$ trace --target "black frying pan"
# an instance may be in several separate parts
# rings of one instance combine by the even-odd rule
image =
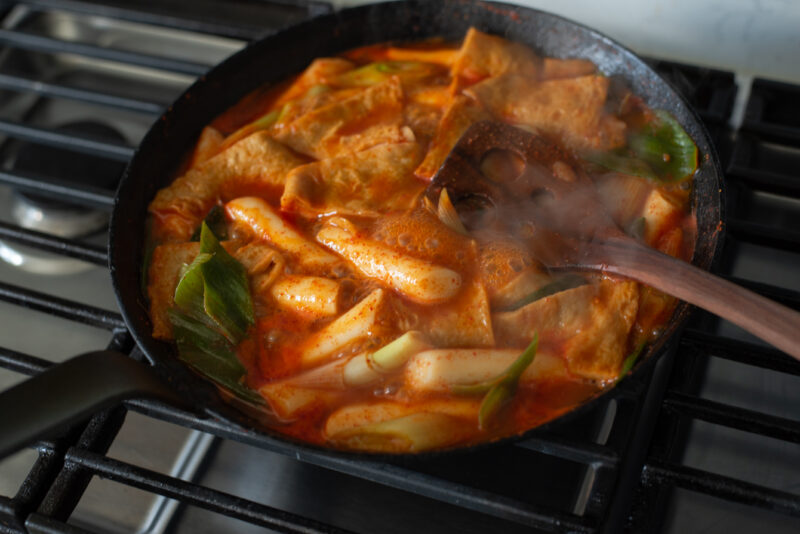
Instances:
[[[708,271],[718,250],[722,215],[720,166],[706,130],[682,97],[632,52],[595,31],[559,17],[536,10],[511,5],[452,0],[437,2],[416,1],[374,4],[315,18],[260,40],[220,64],[192,85],[149,130],[131,161],[119,185],[110,226],[109,265],[116,294],[124,319],[151,366],[143,365],[117,353],[107,351],[82,355],[0,395],[0,457],[58,428],[87,417],[95,411],[130,397],[154,397],[189,408],[201,416],[217,416],[260,433],[265,438],[303,449],[320,448],[298,442],[260,425],[250,416],[227,405],[216,388],[179,362],[173,346],[152,338],[146,298],[141,290],[147,207],[156,192],[172,180],[183,157],[191,151],[203,126],[262,84],[277,82],[303,70],[314,57],[334,55],[352,48],[385,41],[414,41],[436,36],[458,42],[470,26],[528,44],[543,56],[591,59],[605,75],[619,77],[651,107],[670,111],[696,142],[702,159],[695,177],[693,207],[697,217],[698,238],[692,263]],[[689,313],[688,305],[680,304],[663,333],[636,365],[630,375],[642,375],[669,348]],[[535,432],[586,411],[598,398],[614,394],[612,389],[561,417],[526,433]]]

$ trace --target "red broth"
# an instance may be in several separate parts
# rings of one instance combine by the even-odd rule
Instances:
[[[608,211],[621,228],[666,253],[688,260],[693,246],[693,222],[687,211],[692,171],[690,155],[663,153],[663,161],[687,157],[685,176],[646,157],[632,139],[678,135],[669,118],[649,109],[624,87],[602,75],[589,61],[540,58],[525,46],[471,30],[459,47],[434,40],[414,46],[373,45],[315,61],[296,78],[256,91],[216,119],[203,132],[184,172],[151,203],[153,252],[148,287],[155,337],[175,341],[174,292],[201,248],[194,240],[202,221],[214,218],[224,249],[245,268],[253,307],[253,322],[231,350],[214,356],[238,359],[242,372],[233,381],[251,394],[246,401],[270,416],[276,430],[302,440],[344,449],[407,452],[454,447],[521,433],[567,412],[616,382],[627,358],[655,337],[674,309],[675,300],[636,283],[606,276],[547,272],[530,251],[536,228],[511,223],[463,226],[477,215],[460,212],[443,198],[431,203],[422,193],[462,133],[477,120],[499,120],[541,134],[564,147],[580,168],[559,162],[544,170],[568,179],[571,172],[587,172]],[[217,368],[192,359],[191,340],[183,337],[178,347],[182,359],[225,388]],[[538,350],[528,366],[513,365],[537,335]],[[514,161],[487,162],[488,171],[514,172]],[[625,173],[633,160],[649,172]]]

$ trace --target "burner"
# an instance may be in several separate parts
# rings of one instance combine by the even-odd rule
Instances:
[[[14,191],[10,198],[10,215],[13,221],[21,227],[69,239],[86,238],[103,230],[108,224],[109,213],[73,204],[54,198],[31,192]],[[88,184],[109,189],[114,189],[124,169],[124,163],[104,159],[59,148],[30,143],[21,143],[13,164],[14,170],[55,178],[76,185]],[[20,246],[0,242],[0,257],[7,262],[26,270],[42,274],[71,274],[85,269],[89,266],[82,262],[44,253]],[[103,123],[88,120],[71,122],[55,128],[56,131],[124,143],[125,139],[116,129]]]

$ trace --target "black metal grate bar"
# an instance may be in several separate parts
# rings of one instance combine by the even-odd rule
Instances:
[[[503,497],[493,493],[479,490],[413,470],[386,463],[342,458],[324,454],[300,452],[289,444],[275,441],[215,419],[198,419],[196,415],[151,400],[135,400],[124,403],[132,410],[173,423],[210,433],[219,437],[228,438],[290,456],[309,463],[420,495],[550,532],[568,532],[585,533],[594,532],[594,526],[587,518],[561,512]]]
[[[128,8],[104,5],[89,1],[71,0],[24,0],[24,4],[41,9],[53,9],[94,16],[104,16],[126,21],[190,31],[195,31],[235,38],[252,39],[259,34],[254,31],[250,31],[237,26],[221,24],[217,22],[207,21],[194,21],[184,18],[152,13],[134,7]]]
[[[705,122],[716,123],[724,123],[729,116],[733,107],[737,89],[733,73],[711,68],[691,66],[679,63],[652,58],[647,58],[647,62],[679,92],[685,97]]]
[[[0,347],[0,366],[11,371],[28,375],[38,374],[48,368],[52,363],[43,359],[4,347]]]
[[[52,366],[53,362],[5,347],[0,347],[0,366],[11,371],[28,375],[34,375],[42,372]],[[118,350],[124,352],[129,351],[133,341],[127,330],[119,330],[112,338],[107,348],[111,350]]]
[[[15,189],[36,193],[47,197],[85,206],[111,210],[116,194],[110,190],[83,184],[78,184],[27,172],[18,171],[10,172],[0,171],[0,183],[7,185]]]
[[[21,520],[33,511],[47,492],[53,481],[61,471],[63,464],[63,458],[62,454],[63,446],[61,442],[47,442],[37,444],[39,455],[14,499]]]
[[[757,506],[773,511],[800,517],[800,496],[790,493],[769,488],[694,468],[672,464],[652,459],[645,465],[642,475],[644,484],[674,484],[685,489],[705,493],[709,495],[744,504]]]
[[[20,513],[17,509],[17,504],[15,500],[4,496],[0,496],[0,534],[26,534],[24,527],[21,523],[20,518]]]
[[[682,340],[684,346],[694,347],[708,355],[793,375],[800,376],[800,362],[790,357],[781,351],[773,348],[757,345],[739,340],[722,337],[692,329],[687,329]]]
[[[756,122],[749,122],[745,121],[742,126],[743,130],[756,134],[766,139],[781,141],[785,141],[795,143],[800,142],[800,128],[789,126]]]
[[[5,239],[17,242],[24,245],[35,247],[44,251],[59,254],[101,266],[107,266],[108,260],[106,247],[97,246],[79,242],[74,240],[56,237],[45,233],[24,229],[14,225],[0,222],[0,239]]]
[[[210,65],[114,49],[27,33],[3,29],[0,29],[0,43],[15,47],[41,52],[59,54],[71,54],[98,59],[195,76],[202,75],[209,69]]]
[[[38,447],[39,454],[22,485],[16,495],[9,499],[3,498],[0,502],[0,525],[2,525],[2,514],[5,513],[10,516],[9,532],[22,533],[27,533],[23,524],[25,517],[32,512],[62,468],[63,462],[61,452],[56,452],[54,443],[49,442]]]
[[[20,139],[71,150],[87,154],[94,155],[117,161],[126,162],[133,156],[135,148],[125,144],[99,140],[71,133],[65,133],[8,121],[0,121],[0,133]]]
[[[577,462],[608,467],[613,467],[619,464],[619,454],[612,448],[583,441],[577,441],[550,434],[539,437],[525,440],[515,445],[538,452]]]
[[[47,97],[58,98],[80,101],[128,111],[150,114],[161,114],[165,107],[159,103],[118,96],[91,90],[71,87],[28,78],[0,73],[0,89],[31,93]]]
[[[90,531],[49,518],[40,514],[31,514],[27,519],[25,523],[25,534],[97,534]]]
[[[664,408],[680,414],[727,427],[791,442],[800,443],[800,422],[755,411],[737,407],[675,391],[669,391],[664,400]]]
[[[746,221],[739,219],[732,219],[727,222],[727,227],[732,236],[740,240],[747,242],[794,252],[800,251],[800,232],[792,229],[784,228],[778,228],[774,226]]]
[[[752,169],[742,165],[734,164],[729,167],[727,174],[725,179],[739,181],[755,189],[776,194],[790,196],[796,198],[800,198],[800,181],[795,176],[791,176],[769,171]]]
[[[24,4],[43,9],[55,9],[90,15],[99,15],[132,22],[198,32],[206,33],[239,39],[252,40],[264,34],[264,28],[258,25],[250,26],[243,26],[239,24],[223,24],[219,20],[207,19],[202,20],[187,18],[187,14],[179,15],[172,15],[165,12],[148,12],[141,6],[129,6],[121,2],[105,2],[101,4],[95,2],[83,0],[25,0]],[[327,13],[331,11],[331,7],[328,3],[309,0],[282,0],[278,2],[271,0],[273,4],[283,4],[286,9],[299,12],[300,17]]]
[[[798,115],[796,103],[800,92],[800,86],[772,80],[755,79],[752,84],[750,96],[742,125],[742,130],[757,134],[763,138],[781,141],[800,142],[800,115]]]
[[[0,299],[13,304],[91,325],[111,330],[125,327],[125,323],[119,313],[106,310],[19,287],[0,281]]]
[[[78,466],[65,464],[54,479],[46,494],[40,499],[36,511],[55,519],[66,520],[73,512],[93,477],[93,473]],[[77,435],[70,444],[77,442],[79,446],[97,453],[106,453],[118,433],[124,422],[127,411],[122,406],[109,410],[103,411],[93,416],[87,424],[80,425],[73,430]],[[63,447],[64,453],[68,447]]]
[[[153,492],[232,517],[243,520],[282,532],[301,533],[305,534],[343,532],[347,531],[271,507],[245,500],[235,496],[161,474],[157,472],[109,458],[99,454],[84,450],[73,448],[66,453],[65,461],[88,469],[105,478],[130,485],[146,491]]]
[[[781,143],[769,143],[760,137],[740,131],[733,147],[731,160],[728,165],[726,177],[734,183],[738,182],[756,190],[782,195],[800,198],[800,181],[794,171],[800,159],[800,153],[797,146],[792,146]]]

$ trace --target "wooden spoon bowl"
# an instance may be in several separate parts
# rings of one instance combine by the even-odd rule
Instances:
[[[457,210],[468,198],[485,197],[502,216],[494,218],[494,230],[511,232],[522,224],[529,224],[533,230],[526,241],[532,253],[546,267],[556,270],[581,270],[607,272],[637,281],[714,313],[800,360],[800,313],[785,307],[685,262],[664,254],[625,234],[615,223],[600,200],[593,183],[571,155],[557,144],[538,135],[498,122],[484,121],[471,126],[455,146],[429,186],[427,194],[434,201],[445,187]],[[503,159],[489,156],[499,151],[507,153],[506,163],[496,163]]]

